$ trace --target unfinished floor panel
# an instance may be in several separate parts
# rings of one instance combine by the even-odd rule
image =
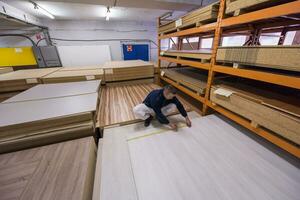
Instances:
[[[134,121],[136,119],[132,111],[134,107],[142,102],[151,90],[161,88],[157,85],[153,84],[135,84],[137,85],[117,86],[113,86],[105,87],[101,89],[100,109],[99,113],[98,120],[100,127],[116,124],[122,124]],[[184,105],[187,110],[190,110],[190,108],[186,102],[180,98],[183,102]]]
[[[17,152],[0,155],[0,200],[9,200],[13,199],[20,200],[54,200],[52,199],[63,200],[70,199],[79,200],[90,199],[92,196],[93,175],[96,157],[96,146],[93,138],[90,137],[80,139],[31,149]]]
[[[158,200],[209,199],[245,199],[265,199],[269,200],[298,199],[299,195],[300,180],[299,159],[293,165],[265,147],[258,142],[248,136],[249,132],[233,125],[216,115],[212,115],[205,117],[192,117],[193,128],[189,128],[181,124],[177,133],[158,125],[156,121],[148,128],[144,128],[142,123],[107,129],[104,130],[102,170],[101,200],[128,199],[150,200],[154,199]],[[171,121],[184,122],[180,116],[175,116]]]

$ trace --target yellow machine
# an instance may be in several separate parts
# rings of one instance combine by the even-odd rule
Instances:
[[[30,66],[37,65],[37,63],[33,52],[32,47],[16,47],[12,48],[0,48],[0,67],[7,67],[26,66]]]

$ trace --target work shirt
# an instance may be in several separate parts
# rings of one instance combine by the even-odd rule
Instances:
[[[179,111],[183,117],[187,117],[187,113],[180,101],[175,97],[169,100],[164,97],[163,93],[163,89],[157,89],[159,90],[154,90],[148,94],[148,95],[143,102],[145,105],[153,109],[159,122],[163,124],[169,124],[169,120],[166,117],[162,112],[161,109],[171,103],[174,103]]]

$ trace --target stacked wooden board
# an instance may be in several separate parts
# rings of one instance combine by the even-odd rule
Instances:
[[[184,125],[184,119],[180,116],[172,116],[170,120],[178,123],[180,128],[177,132],[171,131],[166,127],[161,126],[155,121],[145,130],[143,123],[104,129],[103,145],[100,166],[96,165],[96,170],[101,168],[101,184],[95,181],[93,200],[123,200],[127,199],[160,200],[173,200],[224,199],[238,200],[243,199],[256,199],[295,200],[299,198],[300,177],[299,168],[293,165],[251,138],[247,136],[248,132],[227,122],[221,117],[214,115],[202,117],[194,113],[189,113],[193,125],[190,129]]]
[[[147,79],[153,79],[154,75],[154,67],[153,63],[147,62],[140,60],[130,60],[126,61],[114,61],[106,62],[103,67],[104,69],[105,78],[105,82],[124,81],[128,80]]]
[[[226,14],[234,14],[234,16],[236,16],[242,14],[242,13],[251,11],[264,8],[267,7],[273,6],[278,4],[287,2],[293,0],[275,0],[277,1],[271,0],[226,0],[226,11],[225,9]]]
[[[296,144],[300,145],[300,103],[298,98],[270,92],[270,91],[259,89],[239,83],[234,85],[228,84],[216,85],[212,87],[210,98],[212,102],[221,106],[250,120],[253,126],[260,126],[270,130]]]
[[[43,83],[54,83],[71,82],[80,81],[93,80],[97,79],[99,80],[104,78],[103,68],[97,66],[93,67],[94,66],[90,67],[66,67],[62,68],[59,70],[46,76],[42,78]]]
[[[10,153],[0,155],[0,200],[9,200],[13,199],[20,200],[32,200],[36,199],[51,200],[55,199],[60,200],[72,199],[73,200],[86,200],[92,198],[92,191],[96,158],[96,146],[93,137],[88,137],[69,141],[50,145],[21,151]]]
[[[98,109],[100,88],[101,81],[87,81],[85,82],[66,83],[54,84],[43,84],[32,88],[0,104],[0,111],[3,116],[0,120],[0,153],[13,151],[21,149],[53,143],[76,138],[94,135],[95,133],[96,117]]]
[[[190,67],[183,67],[183,68],[163,69],[161,71],[161,75],[170,79],[181,85],[182,85],[192,90],[200,95],[201,95],[205,94],[205,90],[207,81],[207,75],[200,71],[194,68]]]
[[[58,70],[60,68],[46,68],[44,69],[34,69],[20,70],[7,73],[3,74],[0,75],[0,102],[16,94],[34,86],[38,84],[42,83],[42,77],[43,77]]]
[[[161,25],[158,30],[159,34],[172,32],[173,31],[184,28],[199,26],[204,24],[207,23],[216,21],[218,13],[219,5],[219,3],[214,3],[212,4],[198,9],[191,12],[190,12],[182,17],[175,21],[170,22],[166,24]]]
[[[201,49],[199,50],[173,50],[161,51],[160,54],[162,56],[167,56],[179,58],[184,58],[199,59],[203,62],[209,62],[211,58],[211,53],[213,52],[209,49]]]
[[[216,58],[218,62],[231,63],[235,63],[245,65],[261,67],[278,69],[294,71],[300,71],[300,59],[299,61],[300,53],[300,46],[298,45],[296,46],[254,46],[232,47],[219,47],[217,53],[217,58]]]
[[[7,72],[12,72],[13,70],[13,68],[11,67],[0,67],[0,74],[9,73]]]

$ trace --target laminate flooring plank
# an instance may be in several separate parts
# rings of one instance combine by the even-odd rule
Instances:
[[[157,199],[243,199],[298,199],[299,195],[300,181],[300,170],[272,152],[257,142],[245,135],[238,129],[230,125],[214,115],[206,117],[193,119],[193,128],[181,127],[178,132],[167,131],[161,134],[150,135],[133,140],[128,140],[131,161],[139,198],[140,200]],[[145,134],[148,131],[136,129],[136,133],[130,133],[128,137],[130,138]]]
[[[120,124],[125,123],[131,121],[137,120],[133,113],[133,107],[141,103],[145,98],[152,90],[160,88],[158,85],[152,84],[134,84],[136,85],[118,86],[112,86],[104,87],[101,91],[100,107],[98,120],[101,127],[102,127],[114,124]],[[191,109],[187,102],[183,98],[179,97],[188,112]]]
[[[33,87],[7,100],[1,103],[7,103],[23,101],[37,100],[53,98],[60,98],[70,96],[74,96],[78,95],[94,93],[99,91],[99,89],[101,81],[99,80],[92,80],[94,81],[89,81],[73,82],[65,83],[45,84],[41,84]]]

